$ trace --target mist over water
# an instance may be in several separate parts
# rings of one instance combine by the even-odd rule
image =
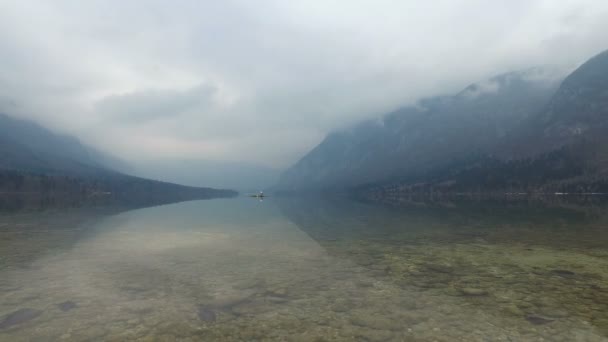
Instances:
[[[387,208],[340,199],[295,198],[239,199],[197,201],[126,211],[89,208],[0,213],[0,341],[63,340],[185,340],[278,340],[341,340],[374,341],[429,340],[572,340],[601,341],[608,335],[608,273],[604,204],[521,202],[483,203],[476,202],[416,203],[400,208]]]

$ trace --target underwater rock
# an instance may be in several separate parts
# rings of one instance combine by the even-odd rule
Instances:
[[[566,278],[570,278],[575,276],[577,274],[573,272],[568,270],[558,269],[553,269],[555,270],[551,270],[551,273],[558,276]]]
[[[285,288],[277,288],[279,289],[274,289],[268,290],[268,294],[271,296],[276,297],[286,297],[288,294],[288,290]]]
[[[373,264],[374,262],[374,260],[372,259],[366,259],[362,258],[355,261],[356,263],[362,266],[369,266]]]
[[[238,283],[232,287],[235,289],[240,290],[244,290],[258,288],[262,287],[264,285],[264,281],[261,279],[251,279]]]
[[[395,336],[394,335],[391,331],[371,329],[364,329],[366,330],[361,330],[357,332],[356,336],[364,339],[367,341],[375,342],[379,342],[386,341],[391,339]]]
[[[541,325],[553,322],[555,319],[550,317],[533,314],[530,314],[525,317],[527,321],[533,324],[537,325]]]
[[[123,286],[120,286],[119,289],[124,292],[132,296],[138,296],[144,294],[149,291],[150,291],[150,289],[142,286],[134,285],[127,285]]]
[[[204,305],[200,305],[198,311],[198,316],[201,321],[208,322],[215,322],[217,318],[217,316],[215,312],[210,308]]]
[[[233,307],[246,302],[250,300],[254,293],[252,292],[244,292],[240,293],[235,293],[214,298],[214,299],[205,305],[210,308],[221,309],[229,309]]]
[[[28,308],[22,308],[11,313],[6,316],[0,323],[0,329],[4,329],[30,321],[36,318],[42,314],[42,311],[34,309]]]
[[[560,309],[556,308],[545,307],[545,308],[540,309],[540,314],[544,317],[561,318],[569,316],[568,312],[565,310]]]
[[[0,292],[4,292],[4,293],[16,291],[21,289],[23,287],[21,286],[4,286],[0,285]]]
[[[230,312],[235,315],[238,316],[248,315],[253,316],[264,313],[272,311],[277,309],[272,305],[268,305],[268,303],[263,301],[255,302],[246,305],[242,305],[232,308]]]
[[[449,287],[444,290],[444,293],[449,296],[462,296],[463,294],[462,292],[454,288],[450,287]]]
[[[422,303],[421,303],[417,301],[413,298],[403,298],[399,303],[400,306],[405,309],[410,310],[414,310],[419,309],[423,306]]]
[[[360,279],[355,282],[357,286],[362,287],[372,287],[374,284],[375,283],[371,280],[365,279]]]
[[[488,295],[488,292],[486,290],[474,288],[463,288],[459,290],[461,291],[461,293],[466,296],[483,296]]]
[[[77,307],[77,304],[74,302],[70,300],[57,304],[58,307],[61,311],[66,312]]]
[[[346,312],[352,309],[353,305],[349,300],[345,299],[337,299],[331,307],[331,310],[335,312]]]
[[[359,326],[371,328],[379,330],[400,330],[402,327],[400,323],[395,321],[388,318],[378,316],[378,314],[372,312],[360,311],[353,312],[350,318],[351,323]]]
[[[444,273],[449,274],[454,272],[454,268],[452,266],[441,264],[426,264],[424,265],[428,270],[439,273]]]
[[[504,307],[504,311],[513,315],[516,316],[520,317],[524,315],[524,313],[520,308],[513,304],[512,304]]]
[[[288,299],[287,299],[283,297],[273,296],[270,296],[266,297],[266,300],[272,303],[279,304],[288,302]]]

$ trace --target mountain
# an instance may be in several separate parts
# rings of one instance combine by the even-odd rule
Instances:
[[[101,196],[108,199],[141,204],[158,204],[185,200],[232,196],[236,195],[235,191],[179,185],[132,176],[112,170],[112,166],[121,166],[121,161],[82,144],[74,137],[56,134],[35,123],[0,114],[0,194],[10,193],[42,195],[78,201]]]
[[[422,177],[435,170],[446,168],[457,163],[467,161],[490,153],[547,104],[563,79],[563,72],[555,68],[533,68],[526,70],[507,73],[470,85],[455,95],[438,97],[422,100],[414,106],[405,107],[387,115],[380,120],[364,122],[348,130],[331,133],[321,143],[281,176],[277,189],[285,191],[332,190],[346,189],[372,183],[413,180]]]
[[[434,170],[433,174],[417,180],[424,183],[426,188],[449,184],[449,188],[461,191],[477,187],[488,191],[558,192],[581,193],[608,192],[608,137],[605,132],[608,128],[608,50],[592,58],[566,77],[555,93],[541,111],[525,120],[503,141],[491,149],[490,153],[449,168]]]
[[[597,139],[603,137],[608,120],[608,50],[587,61],[567,77],[542,111],[525,122],[524,126],[508,142],[500,153],[502,157],[512,158],[533,156],[557,149],[563,146],[575,143],[583,137],[587,139]]]
[[[84,146],[74,137],[54,133],[33,122],[13,118],[5,114],[0,113],[0,168],[7,169],[16,169],[47,173],[55,173],[79,175],[98,172],[98,169],[107,169],[109,165],[122,163],[116,159],[92,148]]]

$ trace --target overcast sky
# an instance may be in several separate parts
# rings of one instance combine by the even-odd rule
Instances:
[[[300,1],[108,0],[67,1],[0,0],[0,110],[12,115],[34,119],[51,128],[78,136],[84,141],[126,159],[147,160],[171,158],[253,162],[280,169],[290,165],[320,141],[327,132],[385,112],[422,97],[459,90],[467,84],[501,72],[546,64],[575,65],[608,47],[608,0],[506,0],[346,1],[312,0]]]

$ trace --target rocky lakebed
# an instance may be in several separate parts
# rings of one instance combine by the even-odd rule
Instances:
[[[52,230],[53,218],[27,215],[7,215],[0,222],[5,227],[21,224],[25,228],[0,231],[2,254],[0,273],[0,341],[445,341],[605,341],[608,334],[608,253],[602,216],[585,219],[560,216],[547,220],[538,215],[507,221],[495,215],[490,219],[451,212],[447,215],[379,209],[359,204],[340,205],[330,204],[304,206],[287,203],[278,208],[264,202],[262,210],[257,203],[225,200],[218,203],[194,202],[126,212],[89,223],[84,233],[59,223]],[[22,256],[24,243],[39,253],[34,259]],[[241,217],[228,216],[230,211],[257,211]],[[48,246],[55,238],[58,246]]]

